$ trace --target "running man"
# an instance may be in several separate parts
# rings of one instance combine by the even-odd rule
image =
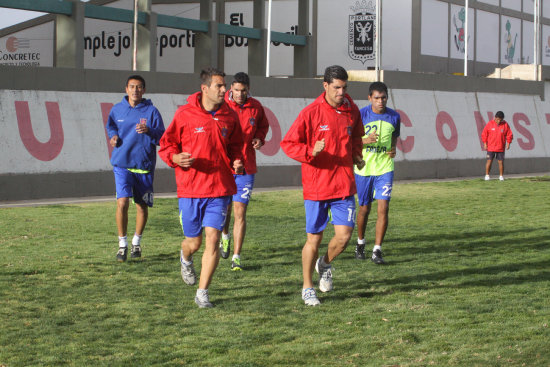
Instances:
[[[400,132],[400,115],[395,111],[386,107],[388,96],[387,86],[381,82],[375,82],[370,85],[368,99],[372,104],[361,109],[361,116],[366,136],[373,136],[378,138],[373,143],[368,137],[363,138],[363,158],[366,163],[365,167],[355,169],[355,179],[357,186],[359,209],[357,217],[357,223],[358,239],[355,251],[355,258],[365,260],[365,232],[373,200],[377,199],[377,218],[374,245],[371,260],[376,264],[385,264],[381,248],[388,225],[388,215],[394,175],[394,158],[396,154],[396,145]]]
[[[150,100],[143,98],[145,91],[145,80],[139,75],[131,75],[126,82],[126,96],[111,109],[106,126],[110,144],[113,148],[111,159],[115,179],[117,203],[116,216],[116,222],[118,231],[119,247],[115,258],[120,262],[126,261],[128,248],[127,237],[129,201],[131,196],[136,205],[136,228],[132,241],[131,258],[140,258],[142,253],[141,244],[141,238],[148,219],[148,207],[153,207],[153,183],[156,160],[156,148],[165,130],[161,115],[157,109]]]
[[[482,132],[483,150],[487,151],[485,171],[485,179],[486,181],[490,180],[490,172],[493,160],[496,156],[499,168],[499,180],[504,181],[503,173],[504,171],[504,167],[505,149],[508,150],[513,139],[513,134],[508,124],[504,119],[504,114],[501,110],[495,114],[495,118],[487,123]]]
[[[214,307],[209,299],[208,289],[219,260],[219,251],[218,244],[232,195],[236,194],[236,187],[232,169],[238,174],[243,172],[242,153],[242,136],[238,116],[223,102],[226,90],[225,75],[222,71],[212,68],[208,68],[200,73],[201,82],[200,91],[187,98],[187,104],[179,108],[161,140],[159,154],[166,163],[175,169],[180,219],[185,238],[182,243],[180,259],[182,280],[189,285],[195,285],[196,275],[193,263],[193,254],[201,248],[203,228],[205,233],[205,248],[202,258],[202,265],[199,283],[195,299],[196,304],[201,308]]]
[[[314,268],[320,274],[319,288],[323,293],[333,290],[332,262],[347,246],[355,224],[355,197],[356,190],[353,172],[354,162],[360,168],[364,166],[361,153],[363,131],[358,108],[346,92],[348,75],[345,69],[340,66],[334,65],[325,69],[323,86],[325,91],[314,102],[303,109],[287,133],[281,144],[283,151],[291,158],[301,162],[303,191],[306,219],[307,240],[302,250],[303,281],[302,298],[307,306],[315,306],[320,304],[313,285],[312,276]],[[323,232],[329,220],[329,210],[336,235],[329,241],[327,252],[319,258],[319,249],[323,236]]]
[[[231,268],[234,272],[242,269],[241,259],[240,255],[246,232],[246,211],[253,190],[255,175],[257,171],[255,150],[259,149],[265,144],[265,140],[269,127],[268,121],[260,102],[250,96],[249,91],[250,85],[249,76],[243,72],[235,73],[230,91],[226,92],[225,102],[238,114],[244,142],[242,154],[244,159],[244,175],[234,175],[237,187],[237,192],[232,198],[235,219],[233,224],[234,252],[232,259]],[[228,259],[230,250],[230,238],[229,229],[231,217],[231,203],[228,207],[226,221],[220,243],[221,258]]]

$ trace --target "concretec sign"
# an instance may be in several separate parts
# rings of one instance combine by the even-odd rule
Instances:
[[[1,90],[0,95],[0,121],[2,128],[0,139],[0,174],[28,174],[66,172],[92,172],[112,169],[109,161],[110,149],[104,127],[108,114],[113,104],[120,101],[124,94],[17,90]],[[480,135],[484,125],[500,110],[504,111],[507,120],[514,134],[514,140],[506,158],[550,157],[550,146],[545,142],[550,141],[550,104],[542,102],[539,96],[406,90],[390,90],[388,106],[397,110],[402,116],[401,138],[398,143],[397,160],[419,161],[445,159],[482,159],[485,155],[481,148]],[[266,139],[266,144],[258,153],[258,164],[262,166],[279,165],[298,165],[281,151],[279,144],[300,111],[314,99],[258,97],[259,101],[265,106],[271,128]],[[166,127],[170,123],[178,106],[185,104],[187,95],[165,94],[146,94],[162,114]],[[357,99],[356,103],[361,108],[369,103],[365,100]],[[167,168],[165,164],[159,159],[158,167]]]

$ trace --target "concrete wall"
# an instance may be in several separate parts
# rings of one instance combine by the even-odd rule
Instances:
[[[104,122],[112,104],[119,102],[123,95],[125,79],[131,72],[43,68],[21,68],[0,66],[0,121],[3,131],[0,137],[0,202],[40,198],[109,195],[114,193],[114,182],[109,161],[109,148],[104,130]],[[550,147],[546,143],[550,138],[550,106],[545,100],[548,84],[537,82],[394,72],[385,71],[382,76],[390,88],[390,100],[388,105],[401,113],[403,122],[396,164],[396,179],[440,178],[482,175],[484,162],[479,135],[483,126],[497,110],[503,110],[515,136],[511,151],[507,152],[506,169],[507,173],[546,172],[550,170]],[[267,109],[271,128],[266,145],[258,154],[259,170],[256,187],[273,187],[300,184],[300,166],[285,156],[279,148],[279,143],[299,112],[322,92],[321,79],[252,78],[252,94],[260,100]],[[144,73],[147,84],[146,97],[151,98],[163,115],[165,124],[169,124],[178,105],[184,104],[187,96],[198,89],[199,79],[195,74]],[[155,184],[156,192],[170,192],[175,190],[172,170],[159,160]],[[349,92],[360,108],[367,104],[368,83],[350,82]]]

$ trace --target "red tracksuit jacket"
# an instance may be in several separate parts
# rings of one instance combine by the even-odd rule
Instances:
[[[511,143],[513,138],[513,134],[507,122],[503,120],[499,125],[494,120],[490,120],[484,128],[482,134],[482,139],[483,143],[487,143],[487,150],[491,152],[503,152],[505,149],[505,142]]]
[[[233,162],[237,159],[242,159],[242,135],[237,115],[231,110],[227,104],[223,103],[213,116],[201,107],[201,92],[197,92],[187,99],[188,103],[177,110],[173,119],[160,141],[159,157],[175,170],[178,197],[191,198],[205,198],[232,195],[236,193],[236,186],[232,171]],[[187,152],[196,159],[190,168],[183,168],[172,162],[172,155]]]
[[[226,103],[238,114],[243,137],[244,144],[242,154],[244,158],[244,168],[246,174],[253,174],[257,173],[256,158],[256,152],[252,145],[252,139],[256,138],[261,140],[263,146],[269,128],[269,124],[263,108],[260,102],[250,96],[242,106],[236,103],[232,98],[230,90],[226,94],[225,99]]]
[[[317,201],[347,197],[356,193],[356,189],[353,168],[353,156],[361,156],[362,143],[361,139],[364,133],[359,110],[351,98],[346,94],[343,104],[337,109],[330,106],[325,99],[325,92],[311,104],[302,110],[280,144],[282,149],[289,157],[302,163],[302,179],[304,199]],[[325,138],[325,149],[314,158],[312,154],[315,142]]]

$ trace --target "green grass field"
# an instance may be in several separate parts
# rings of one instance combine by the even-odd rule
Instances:
[[[182,238],[175,199],[156,199],[143,240],[143,260],[116,263],[115,202],[0,209],[0,366],[266,366],[550,366],[550,312],[550,177],[511,179],[504,182],[475,180],[449,182],[396,184],[390,208],[390,223],[384,246],[386,267],[353,259],[355,234],[348,249],[334,261],[334,292],[320,295],[321,307],[306,308],[301,299],[301,249],[305,240],[305,222],[301,191],[257,192],[248,210],[248,231],[243,253],[244,273],[230,272],[230,260],[221,260],[209,292],[214,309],[198,309],[193,300],[196,288],[183,284],[179,270],[179,249]],[[367,228],[371,247],[375,212]],[[325,231],[324,250],[333,230]],[[130,231],[134,228],[132,207]]]

